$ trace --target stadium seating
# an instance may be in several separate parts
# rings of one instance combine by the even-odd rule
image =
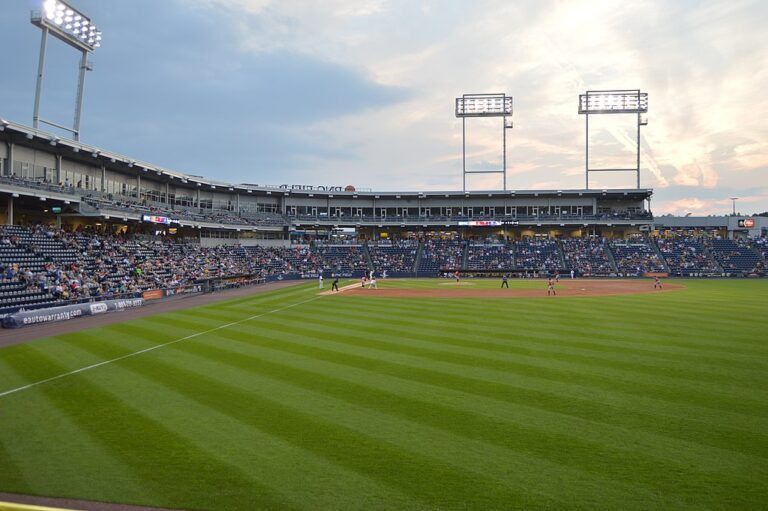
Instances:
[[[322,258],[324,271],[328,273],[332,276],[349,277],[355,277],[362,276],[365,272],[369,271],[369,267],[366,255],[364,249],[361,245],[331,245],[327,246],[318,246],[314,248]]]
[[[575,274],[582,276],[602,276],[614,274],[616,270],[612,264],[606,240],[595,238],[574,238],[572,239],[563,239],[561,243],[567,270],[573,270]]]
[[[525,239],[515,242],[515,256],[516,266],[518,270],[540,271],[551,272],[565,269],[556,241],[547,239]]]
[[[710,241],[710,248],[712,253],[724,270],[729,273],[749,273],[755,271],[761,267],[761,261],[757,251],[751,249],[745,245],[736,241],[727,239],[714,239]]]
[[[465,244],[461,241],[427,240],[423,243],[418,270],[421,275],[435,275],[440,269],[458,269],[462,268]]]
[[[645,273],[654,272],[662,273],[666,271],[665,265],[663,261],[646,239],[642,237],[636,237],[629,240],[615,240],[611,242],[611,247],[619,274],[625,276],[640,276]]]
[[[658,239],[657,244],[669,268],[672,275],[679,276],[688,276],[715,275],[720,273],[718,265],[708,254],[705,246],[699,238],[678,236],[676,237]]]
[[[513,246],[507,244],[495,243],[470,243],[467,248],[467,264],[466,269],[471,270],[510,270],[515,268],[514,250]]]
[[[376,273],[380,275],[386,271],[389,275],[408,273],[413,273],[418,249],[418,242],[414,240],[393,241],[373,243],[368,244],[369,253]]]
[[[90,300],[121,295],[133,296],[149,289],[183,286],[207,279],[247,275],[262,278],[316,278],[321,270],[327,278],[333,275],[356,277],[372,267],[380,276],[384,271],[393,276],[411,276],[418,260],[418,275],[435,277],[440,270],[505,271],[575,272],[585,276],[612,275],[639,276],[647,272],[664,272],[667,268],[675,276],[696,276],[719,275],[721,270],[732,276],[764,271],[768,245],[766,238],[744,241],[699,238],[682,235],[661,239],[654,243],[642,237],[607,242],[599,239],[523,240],[508,244],[495,240],[465,241],[436,239],[424,241],[421,245],[415,240],[398,240],[366,244],[326,245],[300,245],[288,247],[238,246],[203,247],[198,243],[173,242],[162,238],[137,236],[129,237],[81,232],[70,232],[45,226],[26,227],[0,226],[0,314],[12,309],[48,306],[72,300]]]

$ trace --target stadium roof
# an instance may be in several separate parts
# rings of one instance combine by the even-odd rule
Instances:
[[[103,165],[113,171],[139,175],[152,174],[151,178],[181,186],[200,187],[224,192],[249,193],[258,192],[299,196],[345,196],[355,198],[421,198],[443,196],[450,198],[470,197],[475,198],[486,196],[490,198],[508,197],[563,196],[577,196],[598,197],[607,195],[627,197],[633,199],[644,199],[653,195],[653,190],[647,188],[633,189],[562,189],[540,190],[483,190],[469,191],[453,190],[363,191],[321,187],[299,186],[264,186],[228,183],[172,170],[77,141],[61,138],[54,134],[0,118],[0,134],[19,135],[23,137],[19,142],[23,141],[40,149],[58,153],[68,152],[67,158],[91,164]]]

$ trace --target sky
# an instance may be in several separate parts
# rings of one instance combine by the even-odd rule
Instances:
[[[382,190],[461,190],[462,124],[454,115],[454,98],[465,93],[503,92],[514,97],[513,129],[507,131],[508,190],[584,188],[585,125],[578,111],[578,95],[590,89],[640,89],[649,94],[648,125],[641,129],[641,186],[655,189],[652,207],[655,214],[723,214],[731,211],[731,197],[738,197],[737,211],[746,214],[768,210],[768,4],[764,1],[576,1],[328,0],[314,2],[287,0],[73,0],[104,32],[103,46],[91,57],[95,69],[87,75],[81,137],[84,142],[177,171],[235,183],[345,185]],[[29,11],[40,8],[41,0],[0,0],[0,117],[31,125],[40,30],[29,23]],[[55,40],[49,44],[42,116],[69,125],[74,105],[78,56],[73,49]],[[590,167],[633,166],[636,122],[631,116],[590,116]],[[501,120],[467,121],[467,170],[501,169]],[[592,188],[636,186],[634,174],[595,173],[590,176]],[[469,176],[468,190],[501,189],[499,174]]]

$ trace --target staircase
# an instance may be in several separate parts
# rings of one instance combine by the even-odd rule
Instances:
[[[719,273],[723,274],[725,271],[717,259],[711,251],[707,244],[702,242],[702,246],[704,247],[704,252],[707,257],[711,263],[713,263]]]
[[[618,267],[612,250],[610,244],[607,240],[603,240],[603,246],[608,258],[611,265],[612,271],[618,275]]]
[[[671,271],[665,257],[664,256],[654,239],[648,236],[647,241],[648,243],[656,254],[658,255],[664,267],[664,269],[667,274],[671,274]]]
[[[564,272],[567,268],[564,253],[560,240],[556,240],[556,245],[559,256],[561,268]]]
[[[362,243],[362,248],[368,267],[369,271],[373,271],[375,270],[369,248],[367,242]]]
[[[417,253],[414,264],[413,271],[416,276],[418,276],[418,268],[419,268],[423,250],[424,245],[423,242],[419,242]]]

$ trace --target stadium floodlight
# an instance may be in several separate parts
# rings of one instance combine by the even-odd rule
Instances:
[[[589,189],[589,172],[636,172],[637,189],[640,189],[640,127],[647,125],[648,99],[648,94],[642,92],[638,89],[630,90],[612,90],[588,91],[584,94],[579,95],[579,108],[578,113],[585,115],[586,138],[585,143],[585,169],[586,189]],[[636,147],[636,166],[631,168],[600,168],[594,169],[589,167],[589,115],[595,114],[633,114],[637,116]]]
[[[40,122],[74,133],[74,139],[79,141],[80,135],[80,125],[84,90],[85,72],[93,70],[87,56],[101,46],[102,33],[88,16],[84,14],[69,3],[61,0],[44,0],[41,11],[32,11],[31,16],[31,23],[42,30],[40,51],[33,114],[33,127],[38,130]],[[40,110],[48,35],[53,36],[76,49],[82,54],[79,66],[79,74],[73,128],[69,128],[53,122],[45,120],[40,117]]]
[[[463,191],[466,192],[466,174],[503,174],[503,190],[506,191],[506,176],[507,172],[506,157],[506,130],[513,127],[511,119],[513,112],[513,98],[503,93],[492,93],[488,94],[465,94],[455,100],[455,116],[462,119],[462,159]],[[466,166],[466,118],[486,118],[488,117],[502,117],[502,170],[485,170],[467,171]]]

